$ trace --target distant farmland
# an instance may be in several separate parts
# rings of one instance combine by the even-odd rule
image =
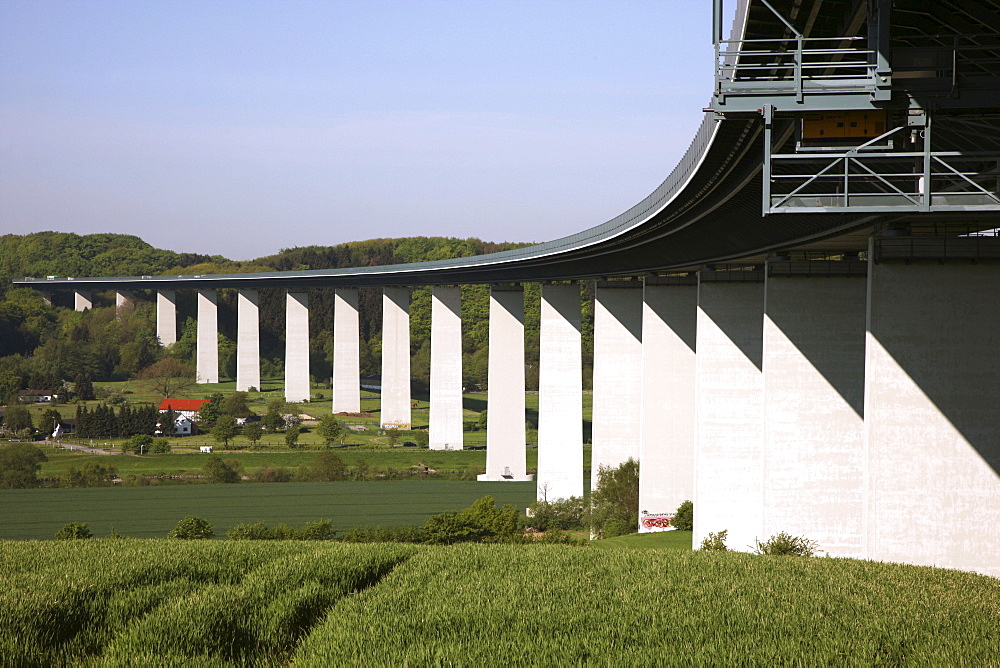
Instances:
[[[261,521],[271,524],[282,522],[297,525],[320,519],[330,519],[338,530],[361,525],[420,525],[432,514],[464,508],[483,495],[493,495],[499,504],[510,503],[522,509],[535,499],[534,482],[499,482],[429,481],[344,482],[206,485],[147,487],[103,487],[99,488],[0,490],[0,539],[51,539],[59,528],[70,522],[86,522],[95,536],[107,535],[113,528],[120,534],[135,537],[163,537],[184,517],[193,513],[215,524],[216,536],[224,536],[227,530],[237,523]]]

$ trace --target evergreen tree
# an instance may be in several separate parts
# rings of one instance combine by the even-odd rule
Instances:
[[[95,399],[96,395],[90,376],[86,374],[78,374],[75,380],[75,394],[77,399],[86,401]]]

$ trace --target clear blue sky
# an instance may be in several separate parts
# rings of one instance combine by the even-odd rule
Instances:
[[[0,0],[0,234],[42,231],[135,233],[157,247],[250,259],[289,247],[411,235],[477,237],[497,241],[546,241],[604,222],[644,197],[665,178],[691,141],[711,92],[711,3],[706,0],[405,0],[268,0]]]

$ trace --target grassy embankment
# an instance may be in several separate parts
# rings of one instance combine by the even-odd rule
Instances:
[[[305,665],[630,665],[900,665],[994,665],[1000,653],[1000,586],[995,579],[954,571],[849,560],[765,557],[734,553],[602,550],[563,546],[517,545],[472,545],[432,547],[281,542],[92,540],[69,542],[0,543],[0,654],[8,665]]]

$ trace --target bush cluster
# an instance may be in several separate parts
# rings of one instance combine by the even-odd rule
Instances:
[[[704,538],[700,546],[700,550],[706,551],[727,552],[728,548],[725,544],[728,534],[728,530],[723,530],[717,533],[710,532],[706,538]]]
[[[545,500],[534,502],[528,506],[528,516],[525,521],[526,525],[540,531],[579,529],[585,528],[587,520],[587,507],[583,498],[574,496],[566,499],[561,499],[551,502]]]
[[[234,540],[333,540],[337,533],[330,520],[319,520],[312,522],[308,522],[300,528],[293,527],[287,524],[281,523],[272,528],[268,528],[263,522],[237,524],[227,534],[227,538]]]
[[[785,532],[781,532],[762,542],[755,539],[754,553],[760,555],[780,555],[813,557],[819,546],[817,542],[800,536],[793,536]]]

